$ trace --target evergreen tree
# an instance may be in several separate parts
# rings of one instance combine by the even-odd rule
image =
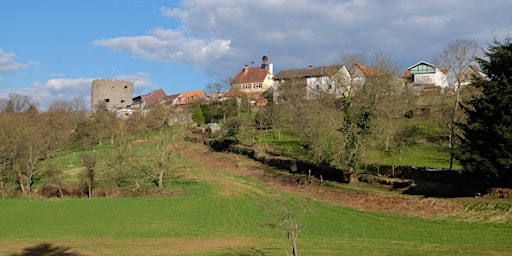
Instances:
[[[192,118],[197,124],[201,125],[205,124],[205,117],[203,113],[203,111],[201,105],[197,105],[199,106],[196,106],[192,114]]]
[[[478,173],[487,179],[489,185],[512,186],[512,174],[512,38],[508,38],[501,42],[495,41],[494,45],[490,45],[488,50],[485,54],[488,59],[477,59],[483,71],[489,79],[482,79],[476,78],[472,84],[482,92],[479,96],[475,96],[464,103],[463,109],[468,113],[467,123],[460,124],[463,132],[462,142],[456,153],[456,157],[461,163],[465,170]]]

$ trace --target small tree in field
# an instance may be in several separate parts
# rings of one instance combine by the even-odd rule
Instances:
[[[478,78],[471,84],[482,91],[481,96],[474,96],[464,104],[463,108],[467,114],[467,122],[460,125],[463,132],[462,142],[457,151],[456,156],[463,166],[465,170],[479,173],[490,181],[494,181],[498,183],[493,185],[512,186],[512,67],[512,38],[508,38],[501,42],[495,41],[485,54],[487,59],[477,59],[483,71],[488,76],[489,80]]]
[[[91,154],[86,154],[82,156],[82,161],[87,170],[84,171],[82,176],[85,182],[87,188],[88,196],[90,199],[92,196],[92,189],[93,189],[96,166],[96,156]]]
[[[272,221],[268,225],[275,228],[279,228],[283,230],[290,244],[292,253],[293,256],[298,256],[298,238],[301,231],[306,227],[305,220],[305,216],[309,213],[307,204],[303,201],[297,202],[290,199],[279,196],[270,202],[267,202],[262,206],[268,214],[272,216]],[[290,255],[287,252],[286,255]]]

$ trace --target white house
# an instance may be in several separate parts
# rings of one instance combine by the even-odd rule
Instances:
[[[231,90],[240,92],[249,93],[261,93],[272,87],[273,69],[273,64],[268,62],[268,56],[263,56],[261,66],[255,67],[250,67],[246,64],[244,67],[233,79],[231,83]]]
[[[290,83],[291,86],[301,86],[305,91],[306,95],[306,99],[313,99],[320,93],[328,93],[332,95],[342,96],[348,93],[350,89],[350,82],[351,80],[349,70],[343,65],[334,65],[332,66],[323,66],[317,67],[309,66],[308,68],[284,70],[277,73],[274,77],[274,99],[279,96],[280,87],[286,82]]]
[[[475,77],[483,79],[488,79],[487,75],[481,71],[479,67],[476,65],[469,65],[464,70],[459,76],[459,81],[455,81],[455,86],[456,88],[463,87],[471,83]],[[460,86],[459,84],[460,81]]]
[[[424,61],[418,63],[408,68],[403,77],[409,80],[409,88],[420,90],[435,90],[448,91],[449,87],[449,82],[446,70],[440,70],[435,66],[431,64]]]

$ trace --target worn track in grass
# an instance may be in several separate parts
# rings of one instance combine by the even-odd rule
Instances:
[[[317,181],[299,185],[295,178],[285,175],[274,175],[265,172],[262,164],[242,156],[234,154],[218,152],[212,152],[208,147],[198,144],[188,144],[180,149],[180,153],[185,157],[219,171],[230,172],[242,176],[248,176],[266,183],[278,190],[291,192],[303,195],[318,201],[365,210],[401,214],[426,218],[456,218],[462,221],[468,221],[508,223],[512,222],[512,207],[505,209],[497,209],[491,206],[486,209],[476,209],[470,205],[481,204],[477,200],[473,202],[466,200],[431,198],[403,195],[398,192],[394,193],[379,193],[372,189],[365,190],[360,187],[355,189],[349,185],[342,185],[338,188],[329,187]]]

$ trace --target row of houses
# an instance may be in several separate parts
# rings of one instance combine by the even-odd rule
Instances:
[[[280,86],[287,82],[303,86],[306,91],[306,97],[311,98],[316,92],[321,91],[332,94],[345,95],[351,90],[350,85],[360,85],[364,84],[367,78],[378,75],[380,71],[377,71],[373,69],[357,63],[350,67],[343,65],[336,65],[315,67],[311,66],[303,68],[283,70],[274,75],[272,64],[268,64],[268,58],[264,55],[261,67],[248,67],[247,65],[234,77],[231,88],[232,91],[243,92],[249,95],[256,95],[272,88],[274,96],[278,96],[280,90]],[[448,91],[450,87],[446,70],[441,70],[428,62],[422,61],[407,69],[400,80],[411,88],[419,91],[435,89],[441,91]],[[338,85],[346,85],[341,87]]]
[[[359,86],[364,85],[368,78],[377,76],[388,75],[383,71],[373,69],[361,64],[356,63],[349,67],[342,65],[336,65],[315,67],[311,66],[303,68],[283,70],[274,75],[272,63],[268,64],[268,56],[263,56],[261,67],[250,67],[246,65],[234,78],[231,85],[231,90],[228,94],[235,94],[232,92],[241,92],[246,93],[248,97],[256,100],[261,93],[272,88],[275,97],[279,97],[280,87],[287,82],[299,86],[305,89],[306,98],[311,98],[315,95],[317,95],[319,91],[339,96],[346,95]],[[406,87],[420,93],[428,91],[441,92],[453,92],[457,87],[469,84],[474,75],[483,78],[486,76],[474,65],[469,65],[460,75],[458,82],[451,85],[448,76],[448,71],[445,69],[441,69],[432,64],[425,61],[420,61],[407,69],[400,78],[398,75],[393,77],[395,83],[401,83]]]
[[[92,109],[94,113],[98,102],[107,102],[111,110],[117,110],[120,116],[129,115],[135,111],[149,109],[156,104],[165,104],[178,107],[192,105],[199,101],[205,101],[216,100],[245,95],[254,105],[263,106],[267,104],[267,99],[262,95],[266,91],[272,91],[275,98],[279,96],[280,88],[285,83],[295,84],[305,89],[306,98],[312,98],[314,94],[320,91],[338,96],[347,95],[354,85],[363,85],[368,78],[384,73],[357,63],[349,67],[342,65],[321,66],[317,67],[310,66],[303,68],[283,70],[274,75],[274,69],[267,56],[263,56],[261,65],[252,67],[246,65],[232,78],[230,90],[214,97],[206,94],[204,90],[168,95],[161,89],[129,99],[127,95],[118,102],[111,102],[110,99],[121,99],[117,96],[109,95],[123,92],[133,96],[133,84],[127,86],[125,82],[102,80],[103,86],[98,86],[93,80]],[[418,92],[427,91],[449,92],[451,88],[446,70],[442,70],[432,64],[421,60],[407,69],[401,77],[397,77],[397,81]],[[469,66],[462,74],[462,85],[469,83],[473,75],[483,76],[476,66]],[[99,88],[108,88],[107,93],[98,93]],[[125,91],[131,89],[131,94]],[[340,84],[349,86],[339,87]],[[109,82],[104,85],[105,81]]]

